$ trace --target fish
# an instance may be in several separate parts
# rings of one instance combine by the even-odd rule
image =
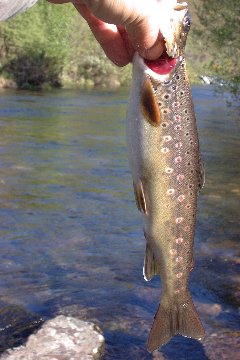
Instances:
[[[132,84],[127,113],[127,140],[130,166],[133,180],[133,185],[137,208],[142,214],[144,226],[144,236],[146,240],[146,250],[143,271],[145,280],[150,281],[154,275],[159,275],[161,279],[161,299],[149,336],[147,346],[148,351],[152,352],[168,342],[176,334],[196,339],[203,339],[205,332],[194,305],[188,286],[190,272],[194,268],[193,248],[198,195],[204,183],[204,167],[201,159],[194,107],[185,62],[185,48],[187,36],[190,26],[190,18],[187,2],[181,3],[175,0],[160,0],[159,5],[159,19],[160,29],[165,41],[165,50],[159,59],[153,61],[141,58],[137,52],[134,56],[133,63]]]

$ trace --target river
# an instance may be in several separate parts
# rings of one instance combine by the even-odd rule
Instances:
[[[239,120],[236,110],[226,106],[227,95],[217,95],[210,86],[194,86],[193,92],[201,145],[206,171],[206,184],[199,198],[198,217],[195,240],[195,268],[191,275],[191,290],[194,301],[207,332],[206,338],[202,343],[178,336],[152,356],[146,350],[146,341],[160,295],[159,278],[146,283],[141,275],[145,248],[141,217],[136,209],[132,188],[132,182],[128,165],[125,132],[125,115],[127,103],[127,91],[94,91],[88,92],[60,90],[39,93],[10,90],[0,91],[0,246],[0,308],[13,305],[48,319],[60,313],[73,315],[95,322],[102,328],[106,341],[106,351],[103,359],[136,359],[201,360],[238,359],[240,349],[240,322],[238,310],[240,293],[239,268],[240,260],[239,243],[239,160],[240,156],[239,135]],[[26,332],[21,330],[17,337],[24,339]],[[8,328],[0,325],[2,333]],[[13,339],[9,339],[9,344],[15,344]]]

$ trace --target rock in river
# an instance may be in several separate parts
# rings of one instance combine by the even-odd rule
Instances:
[[[104,338],[99,328],[95,325],[72,317],[68,317],[63,315],[56,316],[56,318],[46,321],[40,329],[34,334],[30,335],[25,345],[17,347],[11,350],[7,350],[0,358],[2,360],[39,360],[43,359],[60,360],[95,360],[100,358],[104,348]]]

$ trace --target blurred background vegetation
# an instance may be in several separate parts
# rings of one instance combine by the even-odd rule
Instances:
[[[107,59],[91,34],[85,22],[77,13],[71,4],[67,4],[60,6],[52,5],[43,0],[39,0],[35,6],[26,12],[0,24],[0,86],[16,86],[20,88],[28,88],[40,89],[54,86],[77,87],[85,87],[90,88],[95,86],[112,87],[110,88],[128,85],[131,77],[131,65],[124,68],[118,68]],[[189,37],[187,47],[187,54],[189,74],[192,82],[199,82],[199,75],[214,75],[224,80],[224,84],[236,95],[239,95],[240,67],[239,25],[240,21],[240,0],[193,0],[189,2],[193,25]]]

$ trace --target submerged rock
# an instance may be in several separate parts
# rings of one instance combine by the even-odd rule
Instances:
[[[9,305],[3,306],[0,310],[0,354],[7,349],[15,347],[21,345],[27,337],[39,328],[42,324],[44,320],[37,314],[27,310],[21,306],[15,305]]]
[[[60,315],[55,318],[45,322],[41,328],[34,334],[30,335],[25,345],[6,351],[0,358],[2,360],[39,360],[43,359],[60,360],[95,360],[100,358],[104,348],[104,338],[99,328],[94,324],[70,317]]]

